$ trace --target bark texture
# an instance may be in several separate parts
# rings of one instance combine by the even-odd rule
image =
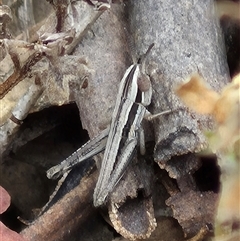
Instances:
[[[140,53],[145,51],[148,45],[155,42],[154,50],[151,54],[150,65],[148,71],[152,78],[152,82],[154,90],[152,102],[152,112],[157,113],[169,109],[173,110],[172,114],[164,116],[156,120],[154,124],[156,145],[155,150],[155,159],[161,167],[165,167],[166,161],[173,157],[200,150],[207,144],[201,130],[213,128],[210,119],[191,113],[180,102],[174,93],[174,88],[177,84],[182,82],[190,75],[197,72],[202,75],[212,88],[218,91],[228,82],[229,76],[221,31],[214,13],[214,2],[212,1],[151,1],[141,1],[130,1],[128,6],[131,26],[131,31],[134,37],[136,48]]]
[[[218,23],[215,18],[213,1],[208,0],[200,1],[193,0],[167,1],[162,0],[156,1],[128,0],[125,7],[113,4],[111,10],[100,13],[95,12],[83,1],[71,1],[71,13],[66,18],[66,22],[60,24],[65,31],[72,30],[71,21],[71,15],[75,20],[75,28],[76,34],[71,45],[66,48],[66,54],[74,55],[61,57],[61,62],[56,57],[56,68],[46,72],[53,75],[53,83],[57,85],[57,71],[61,69],[62,75],[61,81],[66,80],[70,91],[62,91],[68,96],[64,98],[59,95],[61,86],[57,86],[54,101],[44,99],[49,98],[50,84],[45,84],[46,89],[33,110],[37,111],[48,104],[63,104],[73,100],[77,103],[83,128],[87,130],[90,138],[94,137],[110,123],[112,113],[115,103],[120,81],[127,67],[132,63],[130,51],[136,52],[136,58],[144,54],[151,42],[156,44],[147,59],[146,70],[150,77],[153,87],[152,103],[149,108],[152,114],[171,109],[171,113],[153,120],[153,124],[146,125],[145,132],[151,141],[155,141],[154,158],[157,164],[153,163],[152,157],[151,142],[147,150],[150,157],[143,161],[139,157],[131,163],[112,195],[107,206],[109,215],[115,230],[126,238],[132,239],[147,238],[154,231],[157,222],[158,227],[150,240],[159,240],[159,236],[166,240],[178,240],[195,235],[200,230],[208,223],[213,224],[217,195],[211,190],[201,191],[192,174],[201,167],[202,161],[194,154],[208,145],[202,131],[213,128],[213,123],[211,119],[193,113],[182,104],[174,92],[175,86],[184,81],[188,76],[197,72],[205,79],[212,88],[218,91],[228,82],[229,76],[221,33]],[[94,173],[84,178],[78,187],[74,188],[29,227],[22,231],[22,235],[28,240],[85,240],[79,229],[83,230],[84,225],[93,227],[91,222],[96,216],[96,210],[92,204],[92,197],[98,173]],[[162,209],[166,210],[166,204],[172,208],[174,218],[154,218]],[[50,27],[41,29],[39,33],[55,32],[56,25],[53,14],[48,21]],[[112,236],[108,232],[105,237],[101,232],[95,232],[92,240],[111,240]],[[201,211],[206,198],[208,200],[205,212]],[[81,70],[81,64],[87,65],[86,71]],[[165,229],[163,236],[157,234]],[[129,38],[133,40],[133,44],[129,43]],[[101,160],[101,156],[97,156],[96,160]],[[174,226],[174,232],[168,232]],[[87,60],[79,58],[83,55]],[[202,201],[195,202],[196,198]],[[125,29],[129,31],[128,36]],[[77,24],[81,20],[82,24]]]

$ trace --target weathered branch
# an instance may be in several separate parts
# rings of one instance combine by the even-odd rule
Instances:
[[[93,210],[92,199],[94,187],[97,179],[97,172],[93,172],[90,176],[84,178],[78,186],[67,194],[59,201],[40,217],[32,224],[21,232],[22,237],[29,241],[39,241],[46,240],[51,241],[70,240],[73,234],[87,219],[91,217],[96,210],[94,208]]]
[[[141,1],[130,1],[128,6],[131,26],[132,31],[138,52],[143,52],[151,43],[155,43],[154,51],[151,52],[148,70],[151,76],[154,90],[152,101],[152,110],[155,114],[168,109],[173,109],[172,114],[163,116],[155,121],[154,125],[156,142],[155,153],[155,159],[162,168],[166,167],[166,163],[171,157],[185,154],[191,152],[197,152],[206,146],[206,140],[201,130],[212,128],[212,123],[209,118],[203,117],[189,112],[178,99],[174,93],[174,89],[177,84],[184,81],[191,74],[197,72],[204,77],[215,90],[219,90],[229,81],[229,76],[223,42],[221,33],[214,10],[214,1],[201,1],[197,2],[187,1],[156,1],[148,1],[148,3]]]

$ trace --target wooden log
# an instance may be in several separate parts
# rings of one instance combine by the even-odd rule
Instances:
[[[171,157],[199,151],[206,147],[206,140],[202,131],[213,127],[212,121],[207,117],[201,116],[191,112],[181,103],[174,92],[175,86],[188,78],[190,74],[199,73],[203,77],[212,88],[218,91],[230,80],[229,75],[224,48],[223,39],[214,7],[214,1],[152,1],[134,1],[130,0],[128,5],[130,24],[136,48],[140,53],[144,52],[151,43],[155,43],[154,49],[151,53],[148,70],[151,76],[151,80],[153,85],[152,112],[157,113],[169,109],[173,110],[172,114],[162,116],[154,121],[154,128],[156,145],[155,148],[155,159],[162,168],[167,168],[171,175],[176,177],[171,171],[171,167],[166,167],[166,163]]]

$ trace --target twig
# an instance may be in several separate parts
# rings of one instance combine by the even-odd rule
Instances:
[[[11,142],[10,140],[12,139],[13,135],[18,129],[22,120],[26,117],[31,107],[36,101],[39,97],[42,92],[42,86],[35,84],[33,84],[17,103],[17,104],[12,112],[12,114],[11,118],[7,120],[5,124],[0,128],[0,134],[1,138],[0,147],[1,158],[3,157],[3,153]]]
[[[22,237],[29,241],[39,241],[46,240],[50,241],[61,240],[69,240],[69,237],[73,231],[77,229],[88,217],[94,213],[96,209],[93,208],[92,202],[93,190],[95,186],[97,178],[97,173],[96,171],[87,177],[83,178],[80,184],[74,189],[64,196],[64,197],[41,216],[31,225],[21,232]]]

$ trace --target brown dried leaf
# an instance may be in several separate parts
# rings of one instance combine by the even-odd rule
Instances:
[[[109,211],[109,216],[115,230],[119,233],[124,237],[131,240],[144,239],[148,238],[155,229],[156,227],[156,221],[154,215],[153,203],[151,198],[136,198],[134,199],[129,199],[120,207],[116,207],[118,206],[111,202],[111,208]]]
[[[179,223],[182,227],[185,234],[187,236],[195,235],[202,228],[209,224],[213,225],[214,219],[214,214],[216,210],[216,202],[218,195],[212,192],[202,192],[192,190],[188,192],[180,192],[171,196],[166,202],[167,205],[172,207],[173,213],[173,217],[177,219]]]
[[[185,174],[193,173],[200,168],[201,164],[201,162],[199,158],[195,155],[191,153],[188,153],[188,154],[177,156],[172,157],[169,161],[161,160],[158,163],[161,168],[166,170],[171,178],[177,179],[182,177],[183,176],[187,175]]]
[[[210,114],[212,113],[217,100],[218,100],[219,96],[215,91],[209,89],[199,75],[196,74],[192,76],[187,81],[176,89],[177,94],[186,105],[195,111],[202,114]]]
[[[218,124],[218,133],[221,139],[220,143],[219,144],[220,148],[226,146],[231,146],[236,140],[236,138],[239,138],[240,134],[240,124],[239,120],[240,114],[240,74],[233,79],[232,83],[228,84],[222,91],[221,95],[216,104],[213,111],[213,115]]]
[[[222,178],[222,184],[221,197],[219,202],[217,218],[217,222],[222,223],[224,223],[227,219],[227,221],[231,221],[240,220],[240,176],[238,171],[239,167],[238,163],[237,165],[234,165],[236,169],[230,173],[226,176],[224,175]]]

